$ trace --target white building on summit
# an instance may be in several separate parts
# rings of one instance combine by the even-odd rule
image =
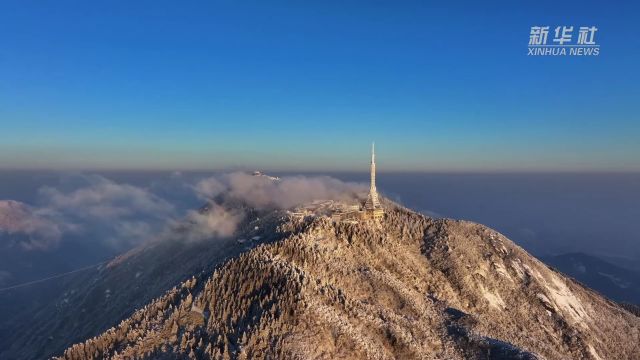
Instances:
[[[375,160],[375,144],[372,144],[371,162],[370,169],[370,188],[368,196],[366,201],[364,205],[364,212],[365,218],[376,219],[382,218],[384,216],[384,212],[380,203],[376,187],[375,176],[376,169]]]
[[[309,216],[328,216],[335,222],[357,223],[361,221],[374,220],[378,220],[384,217],[384,210],[380,202],[376,187],[376,176],[375,153],[374,145],[372,145],[370,172],[371,179],[369,193],[365,202],[363,204],[361,195],[351,200],[316,200],[310,203],[297,207],[287,212],[292,216],[299,219],[304,219]]]

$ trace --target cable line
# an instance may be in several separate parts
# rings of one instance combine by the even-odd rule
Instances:
[[[43,279],[35,280],[11,286],[4,288],[0,288],[0,292],[6,291],[31,285],[62,277],[75,273],[83,271],[94,268],[110,261],[111,260],[107,260],[96,264],[73,270],[68,272],[55,275],[44,278]]]

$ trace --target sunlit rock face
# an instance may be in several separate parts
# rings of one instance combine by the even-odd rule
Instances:
[[[443,219],[431,219],[381,199],[386,213],[380,221],[337,221],[325,213],[301,217],[282,211],[273,216],[263,215],[251,229],[269,228],[270,235],[245,234],[237,245],[245,250],[211,271],[198,273],[147,304],[102,334],[70,347],[58,356],[68,359],[116,358],[164,359],[189,358],[205,359],[240,358],[333,359],[337,358],[368,359],[537,359],[634,359],[639,355],[640,319],[623,308],[546,266],[497,232],[479,224]],[[269,224],[257,224],[269,218]],[[260,236],[272,239],[264,242]]]

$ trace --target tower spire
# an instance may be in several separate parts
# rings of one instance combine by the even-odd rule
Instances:
[[[375,174],[376,170],[375,163],[375,142],[372,142],[371,156],[370,175],[370,193],[375,193],[377,199],[377,193],[375,181]]]
[[[381,209],[381,205],[380,205],[377,191],[376,186],[376,176],[375,153],[375,144],[373,141],[371,151],[370,179],[370,189],[368,197],[365,203],[365,209],[369,211],[377,210]]]
[[[372,142],[372,148],[371,161],[373,165],[375,162],[375,142]]]

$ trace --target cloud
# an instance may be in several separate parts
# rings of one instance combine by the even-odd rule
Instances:
[[[4,234],[9,235],[10,242],[17,242],[22,247],[27,250],[47,248],[58,243],[64,231],[72,228],[49,219],[45,212],[31,207],[23,203],[11,200],[0,200],[0,235]]]
[[[173,206],[163,199],[141,188],[126,184],[119,184],[100,176],[86,176],[85,178],[88,184],[81,188],[68,192],[64,192],[52,187],[42,187],[39,192],[48,208],[54,211],[66,213],[81,218],[97,218],[105,220],[110,220],[126,218],[143,215],[153,217],[162,218],[174,211]]]
[[[155,180],[148,188],[119,183],[98,175],[77,175],[70,182],[73,186],[44,186],[39,191],[39,200],[37,206],[30,207],[25,204],[9,201],[0,202],[0,231],[14,235],[13,240],[28,250],[44,250],[54,246],[67,237],[88,241],[92,241],[124,250],[141,243],[153,237],[164,238],[179,224],[188,224],[186,237],[191,240],[206,239],[231,236],[246,217],[245,210],[237,205],[237,201],[256,209],[285,209],[316,200],[353,200],[366,191],[366,186],[354,183],[347,183],[327,176],[293,176],[275,180],[266,176],[255,176],[246,173],[236,172],[198,180],[188,179],[180,174],[173,174],[167,179]],[[209,210],[205,212],[194,211],[194,200],[196,204],[208,203]],[[193,198],[188,201],[180,200],[185,198]]]
[[[42,212],[48,214],[60,223],[73,224],[78,234],[84,237],[93,237],[102,242],[117,248],[135,245],[144,241],[165,225],[167,221],[176,216],[175,208],[167,201],[143,188],[127,184],[120,184],[100,176],[83,176],[84,185],[66,192],[52,187],[42,187],[39,192],[43,205]]]
[[[198,181],[193,188],[197,195],[204,199],[209,199],[214,197],[227,190],[227,186],[219,179],[216,177],[210,177],[205,179]]]
[[[158,176],[153,179],[146,190],[170,203],[178,212],[183,212],[189,209],[193,209],[202,205],[202,200],[193,188],[193,184],[195,180],[194,176],[189,174],[186,175],[179,172],[175,172],[167,176]]]
[[[203,239],[215,236],[224,237],[232,235],[236,230],[238,226],[246,217],[245,210],[241,207],[231,205],[240,201],[245,205],[255,209],[287,209],[317,200],[354,200],[367,191],[367,187],[361,184],[343,182],[334,178],[323,176],[294,176],[286,177],[276,180],[268,176],[256,176],[241,172],[235,172],[202,179],[193,185],[194,192],[204,201],[209,203],[208,211],[201,213],[193,211],[188,214],[187,218],[191,223],[189,239]],[[225,197],[219,198],[223,193]]]
[[[210,198],[222,193],[228,193],[231,197],[243,200],[249,205],[258,209],[267,208],[278,208],[285,209],[320,199],[325,200],[353,200],[367,190],[366,186],[361,184],[344,182],[334,178],[325,176],[291,176],[276,180],[266,176],[256,176],[240,172],[236,172],[217,177],[213,177],[202,180],[196,184],[195,188],[198,193],[205,198]]]
[[[242,209],[229,209],[217,204],[212,204],[207,212],[202,213],[197,211],[189,211],[186,217],[190,224],[189,231],[187,234],[187,240],[198,240],[209,239],[215,237],[228,237],[234,234],[239,224],[245,219],[246,215]]]
[[[47,186],[40,188],[38,205],[33,207],[14,201],[0,201],[0,229],[11,236],[8,241],[18,244],[27,250],[44,250],[57,246],[63,237],[81,238],[85,241],[94,241],[119,249],[124,249],[142,242],[164,227],[168,221],[176,216],[176,211],[173,205],[160,197],[143,188],[127,184],[120,184],[106,178],[94,175],[88,176],[83,175],[73,177],[73,188],[63,189]]]

